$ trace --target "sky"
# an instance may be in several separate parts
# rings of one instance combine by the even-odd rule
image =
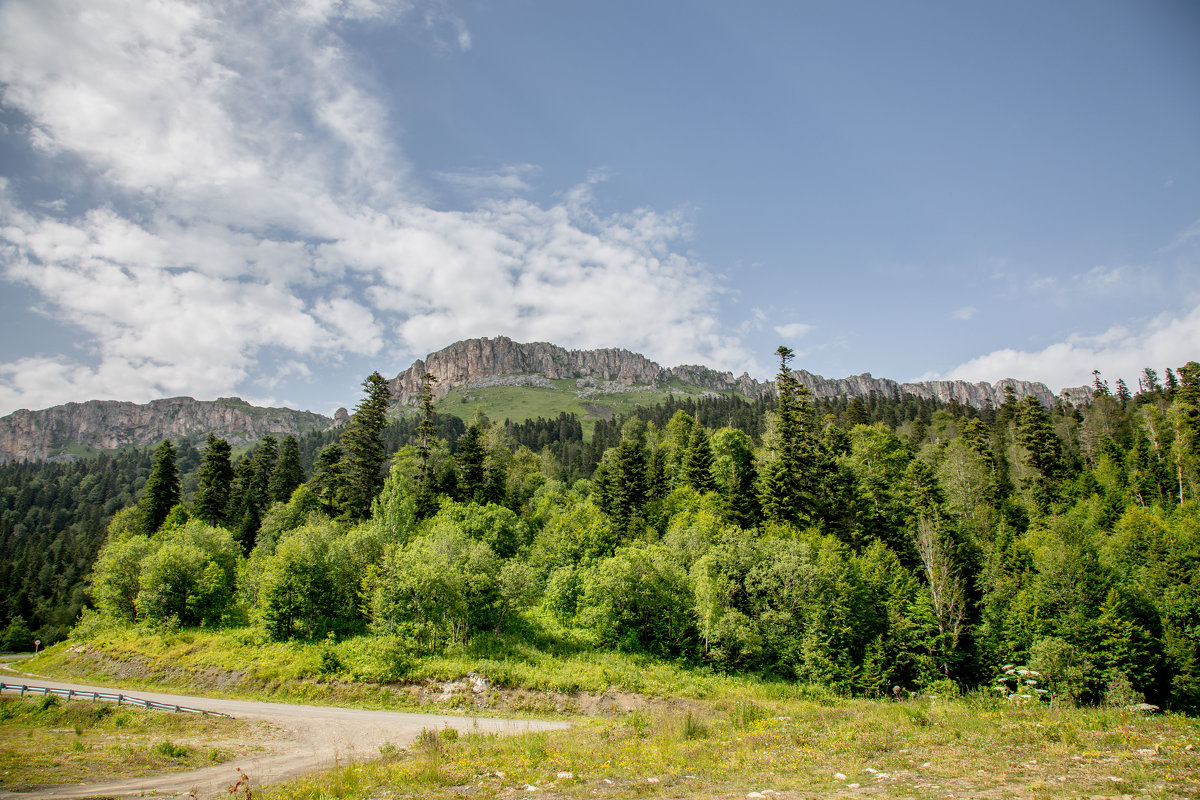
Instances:
[[[795,350],[794,367],[832,378],[869,372],[894,379],[1039,380],[1056,389],[1090,383],[1094,369],[1135,389],[1142,367],[1175,368],[1200,354],[1200,4],[1158,1],[816,2],[389,0],[0,0],[0,414],[92,399],[229,396],[327,413],[360,400],[362,379],[374,370],[390,378],[430,352],[477,335],[550,342],[569,348],[624,347],[668,366],[694,363],[768,379],[781,343]]]

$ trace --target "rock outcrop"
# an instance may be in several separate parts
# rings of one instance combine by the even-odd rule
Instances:
[[[695,364],[665,368],[639,354],[622,349],[570,350],[544,342],[518,343],[504,337],[460,341],[417,361],[389,383],[396,405],[417,405],[422,376],[428,372],[437,380],[432,389],[436,401],[455,387],[466,385],[483,386],[501,376],[529,376],[529,380],[586,379],[626,386],[643,385],[664,387],[673,381],[715,392],[734,391],[748,398],[765,398],[775,395],[774,381],[759,382],[744,373],[738,377]],[[874,393],[889,396],[912,395],[981,408],[1003,404],[1007,387],[1011,387],[1018,398],[1033,394],[1047,407],[1055,402],[1055,396],[1043,383],[1005,379],[992,384],[960,381],[931,381],[904,383],[872,377],[869,373],[838,379],[827,379],[799,369],[795,376],[819,398],[867,397]],[[1091,392],[1086,386],[1064,390],[1059,396],[1077,405],[1090,403]]]
[[[267,435],[296,435],[333,426],[333,420],[318,414],[282,408],[264,408],[252,406],[239,398],[224,398],[213,401],[200,401],[186,396],[152,401],[146,404],[116,401],[93,401],[67,404],[37,411],[19,410],[0,419],[0,463],[43,460],[67,457],[69,446],[113,450],[129,446],[148,446],[165,439],[198,438],[211,432],[235,445],[245,444]]]
[[[517,343],[505,337],[462,340],[417,361],[389,383],[395,403],[402,405],[418,405],[423,374],[429,373],[437,379],[433,387],[434,398],[439,399],[454,387],[502,375],[537,375],[549,380],[591,378],[601,381],[612,381],[627,385],[660,383],[665,375],[662,367],[642,356],[623,349],[570,350],[545,342]]]

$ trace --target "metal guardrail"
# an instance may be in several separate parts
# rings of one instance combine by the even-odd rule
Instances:
[[[193,713],[229,718],[234,718],[228,714],[149,700],[122,694],[58,688],[0,682],[0,692],[17,692],[22,698],[26,694],[63,697],[68,700],[77,699],[96,701],[116,702],[118,706],[125,704],[151,709],[170,711],[178,713]]]

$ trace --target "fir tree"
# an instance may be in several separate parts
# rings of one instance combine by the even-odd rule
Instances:
[[[345,487],[344,469],[345,465],[344,450],[340,444],[334,443],[321,449],[315,459],[312,477],[307,486],[320,500],[327,511],[334,512],[341,506]]]
[[[155,450],[153,465],[142,496],[139,505],[145,530],[149,533],[155,533],[166,519],[172,508],[180,502],[180,482],[175,459],[175,451],[169,439],[163,441]]]
[[[228,524],[234,472],[231,461],[231,447],[228,442],[210,433],[207,438],[202,460],[197,475],[197,488],[192,506],[194,516],[212,526],[224,526]]]
[[[701,492],[712,491],[715,487],[711,472],[713,461],[713,455],[708,434],[702,426],[696,425],[692,429],[688,446],[684,454],[682,465],[683,479],[686,484]]]
[[[458,441],[455,459],[457,470],[458,489],[461,499],[468,502],[473,501],[484,504],[487,486],[486,458],[487,454],[483,441],[483,434],[479,424],[472,424]]]
[[[419,484],[417,488],[417,506],[418,516],[423,517],[430,515],[436,507],[436,489],[431,460],[431,449],[436,433],[436,426],[433,420],[434,413],[433,398],[433,385],[438,380],[431,374],[426,372],[423,376],[419,395],[422,418],[418,426],[417,431],[419,437],[420,467]]]
[[[278,459],[271,474],[268,487],[268,491],[271,502],[288,502],[294,492],[305,480],[305,475],[300,459],[299,445],[297,440],[293,435],[289,435],[284,438],[280,447]]]
[[[385,455],[382,434],[387,424],[386,412],[392,398],[387,382],[378,372],[373,372],[362,384],[366,395],[360,402],[347,424],[341,441],[345,452],[346,463],[344,471],[346,486],[341,511],[352,520],[364,519],[370,512],[371,502],[383,486],[384,478],[382,471]]]
[[[816,515],[818,501],[816,424],[806,388],[801,386],[787,365],[794,354],[788,347],[780,346],[776,352],[780,359],[780,368],[777,378],[778,404],[774,460],[767,465],[760,491],[760,497],[763,513],[767,519],[782,522],[803,522],[812,520]]]
[[[1027,451],[1030,465],[1039,473],[1033,480],[1033,495],[1038,508],[1044,513],[1049,512],[1058,481],[1061,464],[1061,444],[1050,423],[1049,417],[1035,396],[1029,395],[1020,402],[1017,423],[1017,440]]]

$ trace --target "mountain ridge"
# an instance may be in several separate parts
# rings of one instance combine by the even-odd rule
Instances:
[[[569,379],[612,382],[616,387],[639,384],[665,386],[673,380],[718,393],[735,392],[753,400],[775,396],[775,381],[758,381],[745,373],[735,378],[731,372],[720,372],[698,364],[665,368],[640,354],[618,348],[573,351],[547,342],[519,343],[503,336],[462,340],[419,359],[389,382],[395,405],[408,406],[418,405],[422,376],[428,372],[437,380],[432,388],[435,401],[454,388],[501,376],[540,375],[549,379]],[[870,373],[830,380],[801,369],[793,373],[817,398],[826,399],[843,395],[865,397],[874,392],[890,396],[907,394],[980,408],[1003,404],[1006,389],[1011,387],[1019,398],[1032,394],[1049,407],[1059,398],[1076,405],[1090,404],[1091,390],[1087,387],[1066,388],[1056,396],[1044,383],[1007,378],[994,383],[948,380],[899,383],[890,379],[873,377]]]
[[[699,364],[665,368],[643,355],[621,348],[571,350],[546,342],[520,343],[503,336],[462,340],[419,359],[389,382],[394,408],[418,405],[422,376],[427,372],[438,378],[432,389],[436,401],[459,386],[529,385],[573,392],[580,399],[648,386],[670,391],[679,384],[712,393],[735,393],[752,400],[774,397],[776,383],[715,370]],[[33,411],[22,409],[0,418],[0,463],[72,458],[71,448],[114,450],[130,446],[149,446],[165,438],[200,437],[213,433],[239,446],[269,435],[294,435],[313,429],[325,430],[344,422],[348,412],[341,408],[333,418],[311,412],[253,406],[237,397],[207,401],[178,397],[155,400],[145,404],[111,400],[94,400]],[[1043,383],[1005,379],[992,384],[957,381],[899,382],[866,374],[831,380],[802,369],[793,374],[818,398],[912,395],[981,408],[1000,405],[1009,386],[1019,398],[1032,394],[1048,407],[1060,398],[1076,405],[1089,405],[1092,392],[1087,386],[1064,390],[1056,396]],[[575,380],[574,388],[564,389],[554,381]]]
[[[0,419],[0,463],[69,459],[71,447],[116,450],[131,446],[148,446],[167,438],[198,437],[213,433],[235,445],[246,444],[267,435],[297,435],[306,431],[333,427],[335,420],[313,412],[255,406],[235,397],[207,401],[186,397],[156,399],[144,404],[111,400],[74,402],[39,410],[20,409]]]

